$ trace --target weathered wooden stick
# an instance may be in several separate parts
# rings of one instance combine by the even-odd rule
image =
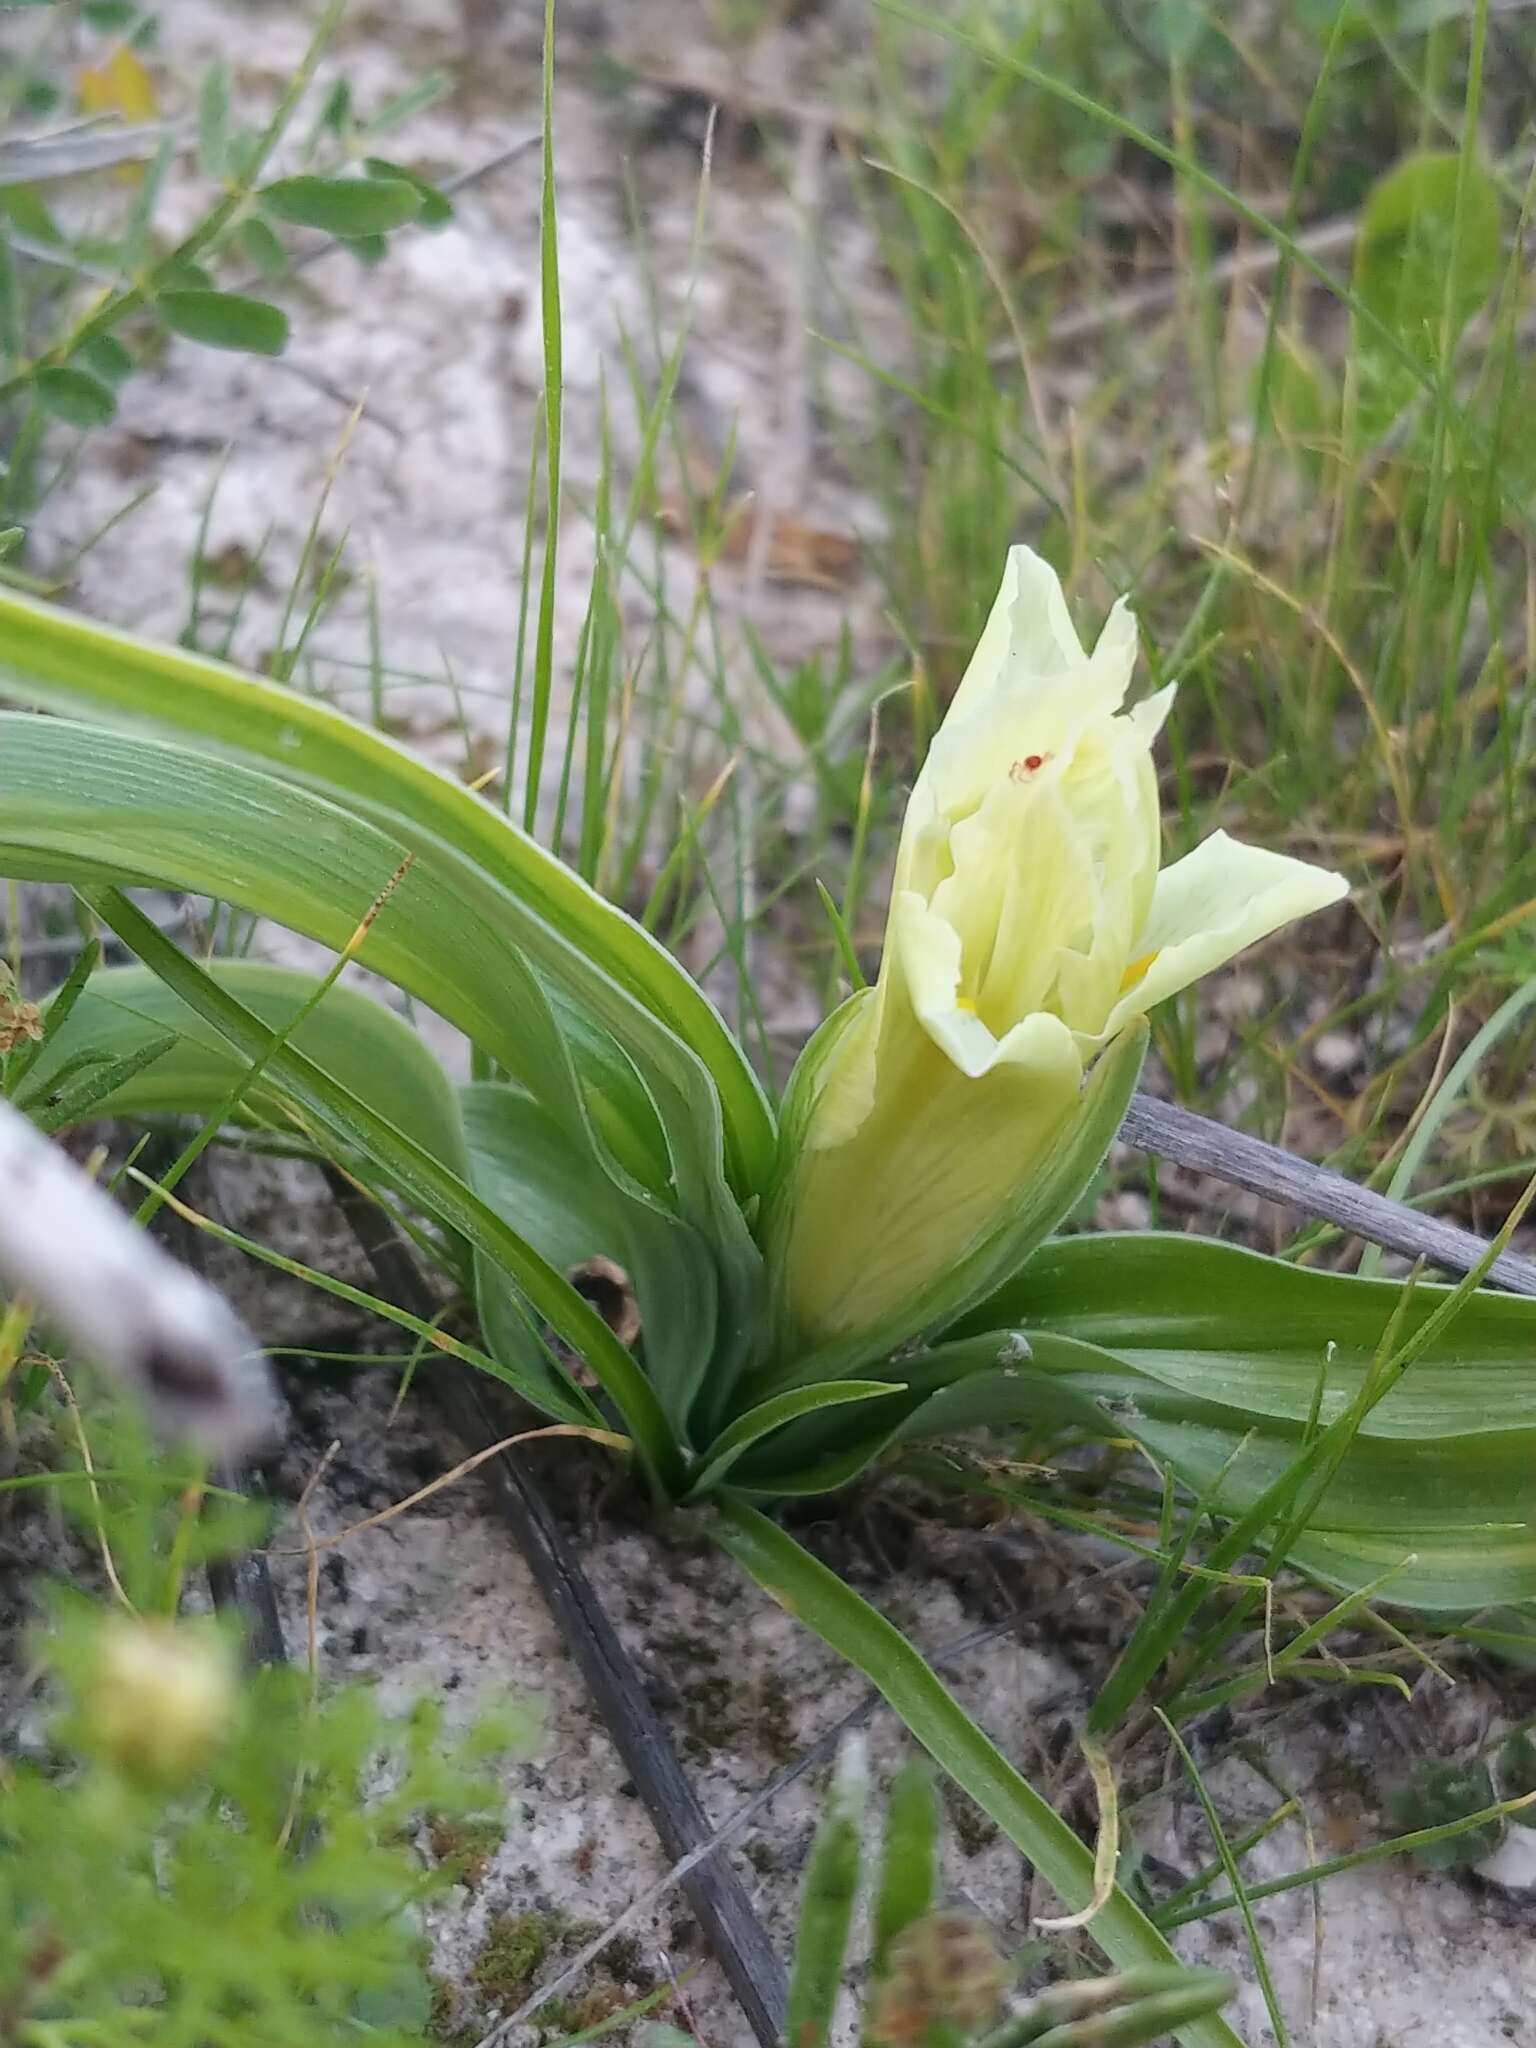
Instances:
[[[1489,1244],[1472,1232],[1434,1219],[1258,1139],[1231,1130],[1213,1120],[1140,1093],[1133,1098],[1119,1134],[1123,1143],[1206,1173],[1313,1218],[1330,1223],[1382,1247],[1460,1275],[1472,1271],[1486,1255]],[[1487,1281],[1512,1292],[1536,1296],[1536,1260],[1505,1251],[1492,1263]]]

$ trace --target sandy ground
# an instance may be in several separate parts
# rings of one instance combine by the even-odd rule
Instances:
[[[367,394],[322,522],[358,574],[315,643],[326,685],[358,696],[367,655],[365,576],[379,591],[391,716],[427,755],[462,773],[505,734],[527,463],[538,384],[537,157],[527,150],[463,195],[452,226],[402,237],[375,271],[332,255],[305,272],[286,369],[176,346],[165,370],[128,386],[120,420],[49,508],[44,542],[63,547],[151,482],[154,496],[86,557],[77,599],[111,619],[174,637],[187,621],[185,569],[216,480],[206,552],[230,561],[262,551],[267,571],[235,637],[236,653],[258,660],[275,638],[286,587],[357,397]],[[598,478],[598,380],[618,386],[621,338],[644,332],[653,287],[669,334],[687,305],[703,109],[708,92],[794,109],[772,158],[720,138],[681,405],[691,439],[708,452],[739,430],[742,474],[764,502],[839,535],[867,532],[873,515],[828,456],[828,410],[856,420],[861,393],[829,363],[809,377],[805,329],[819,314],[806,275],[803,218],[819,196],[821,113],[853,74],[861,9],[817,7],[731,56],[708,38],[711,9],[653,0],[567,7],[558,118],[570,504],[561,535],[560,658],[570,660],[591,554],[581,511]],[[330,1554],[322,1574],[319,1642],[328,1673],[372,1678],[401,1703],[420,1686],[448,1692],[464,1717],[512,1693],[538,1701],[545,1731],[537,1754],[510,1773],[505,1835],[433,1923],[449,2018],[476,2034],[475,1964],[502,1915],[534,1916],[551,1942],[544,1969],[661,1875],[655,1842],[515,1552],[471,1481]],[[650,1531],[589,1494],[584,1469],[551,1452],[548,1481],[583,1529],[590,1571],[673,1724],[704,1801],[718,1819],[859,1699],[860,1683],[686,1530]],[[1320,1924],[1305,1892],[1263,1906],[1258,1919],[1293,2038],[1320,2048],[1480,2048],[1536,2041],[1536,1958],[1520,1896],[1390,1863],[1329,1885]],[[925,1647],[941,1646],[1020,1603],[1033,1610],[1019,1642],[997,1639],[953,1672],[960,1694],[1022,1766],[1087,1815],[1066,1757],[1069,1727],[1091,1695],[1113,1599],[1086,1559],[1034,1531],[1007,1550],[921,1527],[887,1566],[860,1510],[814,1536]],[[417,120],[399,147],[444,174],[485,163],[535,130],[537,31],[531,7],[411,3],[354,12],[341,57],[362,102],[399,89],[435,62],[465,69],[470,85]],[[1303,1796],[1321,1857],[1376,1837],[1383,1791],[1422,1747],[1485,1731],[1509,1703],[1472,1676],[1449,1708],[1438,1680],[1398,1713],[1363,1692],[1311,1710],[1266,1746],[1269,1770]],[[315,1525],[328,1531],[384,1506],[455,1462],[462,1450],[414,1409],[386,1427],[387,1394],[289,1375],[296,1424],[281,1483],[293,1494],[333,1437],[343,1446],[316,1500]],[[716,584],[729,634],[754,621],[781,660],[830,645],[847,618],[863,659],[886,653],[874,590],[853,568],[832,592],[775,577],[761,558],[720,571]],[[191,79],[220,50],[258,92],[300,55],[308,9],[265,5],[259,45],[239,7],[181,0],[162,17],[168,72]],[[1029,1938],[1032,1901],[1016,1856],[954,1802],[948,1880],[1011,1944]],[[811,1783],[784,1793],[749,1832],[737,1863],[782,1944],[816,1808]],[[606,1973],[632,1991],[699,1962],[697,1933],[676,1899],[645,1920]],[[1137,1828],[1146,1849],[1188,1874],[1211,1856],[1193,1796],[1176,1786]],[[848,294],[882,306],[869,240],[850,213],[832,210],[817,230]],[[1276,1795],[1242,1759],[1214,1764],[1210,1782],[1235,1832],[1271,1809]],[[722,2048],[747,2034],[707,1965],[684,1993],[700,2039]],[[318,1307],[259,1281],[253,1299],[269,1337],[333,1337]],[[314,1249],[314,1225],[289,1196],[247,1191],[268,1232]],[[1290,1824],[1250,1859],[1260,1878],[1304,1865],[1308,1843]],[[1244,1964],[1235,1924],[1184,1938],[1187,1955]],[[301,1639],[301,1565],[278,1564],[291,1638]],[[745,715],[771,736],[774,721],[734,651]],[[1251,2043],[1274,2038],[1251,1985],[1236,2014]],[[625,220],[628,188],[638,193],[651,254],[643,263]],[[901,1746],[887,1716],[874,1721],[875,1760],[888,1768]],[[667,570],[685,596],[697,567],[678,545]],[[626,63],[652,82],[604,85]],[[620,468],[634,437],[619,417]]]

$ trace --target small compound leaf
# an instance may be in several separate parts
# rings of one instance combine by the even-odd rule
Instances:
[[[1367,203],[1355,255],[1354,288],[1362,304],[1415,356],[1432,365],[1454,345],[1462,329],[1497,287],[1503,263],[1497,186],[1484,168],[1453,153],[1425,152],[1405,159],[1376,184]],[[1357,419],[1366,439],[1378,438],[1417,395],[1421,385],[1412,368],[1375,336],[1365,332],[1357,352]]]
[[[184,258],[173,258],[163,265],[157,274],[157,282],[161,291],[213,291],[217,288],[211,273],[202,265]]]
[[[419,174],[392,160],[370,155],[364,161],[364,170],[369,177],[402,181],[410,185],[418,194],[421,202],[418,223],[429,230],[444,225],[452,219],[454,210],[451,201],[442,190]]]
[[[125,381],[135,367],[134,358],[116,337],[107,332],[88,338],[77,351],[76,363],[102,382],[115,389]]]
[[[42,368],[34,376],[34,386],[40,403],[53,416],[73,426],[85,428],[103,425],[111,421],[116,411],[116,398],[111,388],[86,370],[67,365]]]
[[[1467,1761],[1444,1761],[1421,1766],[1406,1782],[1397,1787],[1388,1800],[1389,1815],[1402,1833],[1457,1824],[1498,1804],[1489,1767],[1478,1758]],[[1415,1849],[1416,1860],[1430,1871],[1472,1866],[1495,1852],[1507,1831],[1504,1819],[1495,1819]]]
[[[318,229],[347,240],[384,234],[417,218],[422,208],[421,196],[416,186],[405,179],[377,177],[336,179],[307,174],[279,180],[261,190],[259,200],[266,212],[292,224]]]
[[[320,117],[320,127],[339,137],[346,133],[353,123],[353,106],[350,84],[344,79],[340,79],[330,88],[322,107]]]
[[[281,241],[269,223],[257,216],[252,216],[242,223],[239,232],[239,239],[243,250],[263,276],[273,278],[282,276],[288,270],[288,258]]]
[[[1474,161],[1464,164],[1456,154],[1424,152],[1404,160],[1376,184],[1367,203],[1356,252],[1354,286],[1363,303],[1416,353],[1434,356],[1443,320],[1448,314],[1453,336],[1496,290],[1503,264],[1498,193],[1490,174]]]
[[[198,112],[198,152],[201,169],[211,177],[218,177],[227,168],[231,95],[228,70],[223,63],[216,61],[206,73],[199,95]]]
[[[157,310],[168,327],[181,337],[208,347],[268,355],[281,354],[288,340],[289,323],[285,312],[265,301],[233,292],[194,289],[162,292],[157,301]]]

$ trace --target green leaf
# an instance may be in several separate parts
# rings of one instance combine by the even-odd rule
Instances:
[[[767,1497],[811,1495],[840,1489],[886,1453],[899,1445],[982,1428],[1035,1425],[1051,1419],[1094,1429],[1104,1424],[1092,1390],[1021,1365],[1035,1354],[1018,1332],[1004,1330],[919,1352],[891,1367],[887,1382],[893,1398],[884,1404],[871,1431],[868,1417],[808,1409],[803,1418],[763,1441],[741,1461],[733,1483],[736,1489]],[[1057,1354],[1067,1354],[1066,1365],[1115,1367],[1119,1362],[1066,1340],[1051,1340]]]
[[[217,178],[226,170],[228,158],[230,106],[230,87],[228,70],[222,61],[215,61],[204,76],[198,99],[198,151],[200,166],[207,176]]]
[[[693,1389],[726,1399],[759,1333],[763,1265],[739,1204],[765,1180],[774,1136],[767,1105],[741,1049],[695,984],[649,936],[490,806],[378,734],[305,697],[177,649],[154,647],[0,590],[0,667],[17,697],[195,741],[198,751],[35,719],[7,720],[0,779],[12,798],[0,811],[0,843],[10,847],[11,872],[71,879],[82,872],[177,877],[172,885],[213,893],[339,946],[406,854],[414,860],[360,956],[449,1018],[598,1156],[612,1179],[648,1189],[703,1237],[715,1263],[720,1308],[715,1356],[682,1359],[667,1398],[675,1415]],[[230,753],[261,769],[231,767]]]
[[[446,71],[438,70],[427,73],[413,84],[384,102],[363,126],[363,133],[370,136],[384,133],[400,126],[446,96],[453,88],[452,75]]]
[[[408,849],[373,826],[269,777],[212,757],[34,716],[0,713],[0,837],[8,873],[63,880],[110,871],[157,878],[167,886],[199,889],[268,917],[339,950],[400,867]],[[553,1113],[575,1121],[580,1113],[574,1077],[543,993],[525,969],[517,947],[466,906],[438,873],[429,850],[402,876],[358,949],[357,957],[439,1011],[512,1071],[521,1072]]]
[[[921,1744],[1048,1881],[1070,1911],[1085,1907],[1093,1897],[1093,1855],[967,1714],[912,1645],[889,1622],[767,1518],[742,1502],[728,1500],[708,1525],[715,1540],[771,1597],[870,1680]],[[1164,1939],[1118,1885],[1086,1931],[1112,1961],[1123,1969],[1177,1961]],[[1243,2048],[1239,2039],[1219,2016],[1206,2015],[1179,2023],[1176,2036],[1185,2048]]]
[[[90,976],[95,972],[101,957],[99,940],[92,938],[83,944],[64,981],[48,1000],[44,1011],[41,1040],[25,1041],[11,1051],[4,1064],[5,1084],[13,1099],[20,1104],[22,1085],[48,1047],[48,1042],[58,1034],[76,1005]]]
[[[868,1796],[868,1762],[862,1736],[847,1738],[838,1757],[826,1806],[807,1862],[784,2023],[784,2040],[798,2048],[826,2048],[831,2032],[861,1878],[863,1818]]]
[[[156,282],[161,291],[213,291],[217,289],[213,276],[203,265],[189,259],[177,257],[167,261],[156,274]]]
[[[0,749],[1,833],[9,872],[69,878],[105,870],[160,877],[213,892],[338,948],[348,942],[362,914],[400,866],[403,847],[315,798],[219,760],[33,717],[11,717]],[[439,1010],[527,1083],[552,1131],[547,1153],[569,1177],[588,1170],[593,1218],[625,1220],[615,1252],[644,1293],[651,1366],[681,1433],[687,1398],[717,1353],[722,1296],[713,1246],[670,1208],[666,1154],[653,1160],[650,1135],[625,1123],[627,1096],[649,1116],[646,1096],[617,1049],[597,1068],[601,1094],[584,1095],[549,1003],[512,937],[466,904],[428,849],[400,879],[358,950],[359,958]],[[731,1316],[750,1327],[748,1308],[732,1303]],[[587,1027],[587,1055],[596,1064],[599,1051]],[[595,1101],[601,1110],[601,1132],[588,1112]]]
[[[1536,1795],[1536,1746],[1528,1729],[1520,1728],[1512,1732],[1500,1746],[1497,1759],[1497,1775],[1501,1796],[1505,1799],[1516,1799]],[[1536,1828],[1536,1805],[1519,1810],[1510,1816],[1513,1824],[1528,1829]]]
[[[438,1010],[526,1087],[561,1133],[558,1157],[591,1163],[613,1186],[600,1214],[624,1213],[629,1268],[648,1293],[653,1370],[680,1436],[689,1400],[707,1372],[724,1376],[754,1334],[760,1260],[736,1206],[718,1180],[718,1209],[736,1233],[710,1234],[711,1211],[677,1215],[674,1173],[647,1091],[621,1049],[563,1001],[555,1005],[527,965],[524,934],[542,929],[526,913],[497,915],[474,900],[444,849],[406,824],[406,844],[308,792],[213,756],[25,714],[0,714],[0,868],[19,876],[73,880],[92,873],[149,877],[231,901],[337,948],[349,943],[364,912],[398,873],[388,901],[357,947],[357,957]],[[701,1185],[703,1163],[698,1153],[676,1176],[688,1194]]]
[[[124,1058],[149,1041],[167,1046],[166,1056],[118,1085],[95,1113],[126,1118],[173,1114],[208,1114],[224,1101],[246,1066],[219,1032],[145,967],[101,969],[83,986],[60,1029],[50,1031],[28,1073],[25,1106],[46,1100],[64,1063],[82,1058],[105,1062]],[[367,1099],[380,1114],[440,1161],[462,1171],[467,1154],[456,1096],[442,1069],[413,1027],[378,1002],[345,986],[336,986],[294,1030],[289,1042],[331,1077]],[[208,964],[209,976],[273,1031],[285,1026],[314,991],[316,977],[258,962],[217,960]],[[284,1096],[262,1076],[241,1105],[249,1115],[284,1121]],[[46,1027],[58,1001],[43,1010]]]
[[[256,268],[267,278],[275,279],[284,276],[289,267],[287,254],[279,237],[268,222],[253,214],[240,224],[238,232],[241,246]]]
[[[24,1106],[38,1127],[50,1135],[82,1120],[107,1113],[102,1106],[115,1096],[127,1092],[138,1074],[157,1064],[175,1046],[174,1038],[168,1034],[136,1045],[120,1057],[101,1060],[69,1060],[57,1073],[52,1087],[44,1095],[29,1089]]]
[[[116,399],[111,387],[83,369],[63,364],[39,369],[34,376],[34,386],[40,403],[53,416],[73,426],[86,429],[111,422],[116,410]]]
[[[321,128],[338,137],[342,136],[351,128],[354,118],[351,86],[345,78],[338,80],[331,86],[321,107],[319,122]]]
[[[77,350],[76,361],[92,375],[114,389],[122,384],[135,369],[134,358],[118,339],[108,332],[89,337]]]
[[[1503,266],[1498,189],[1490,174],[1469,154],[1425,152],[1404,160],[1376,184],[1366,205],[1355,253],[1354,288],[1359,308],[1379,326],[1376,335],[1362,327],[1356,352],[1357,414],[1360,430],[1370,439],[1386,431],[1415,394],[1419,382],[1412,361],[1441,366],[1468,321],[1496,289]],[[1381,332],[1395,336],[1408,358],[1382,345]]]
[[[644,1337],[647,1366],[677,1436],[687,1437],[690,1396],[716,1350],[720,1301],[716,1269],[706,1243],[690,1225],[636,1188],[618,1186],[533,1097],[506,1085],[485,1083],[467,1086],[461,1096],[473,1184],[482,1197],[514,1226],[553,1267],[565,1272],[599,1255],[616,1261],[633,1283]],[[521,1342],[518,1308],[504,1299],[499,1276],[482,1260],[476,1276],[481,1323],[507,1344]]]
[[[258,199],[265,210],[285,222],[320,230],[343,239],[381,235],[416,219],[422,208],[421,195],[414,184],[398,178],[327,178],[309,173],[275,181],[259,190]]]
[[[775,1132],[764,1096],[738,1044],[700,990],[657,942],[491,806],[382,735],[322,704],[182,649],[142,641],[8,590],[0,592],[0,670],[14,686],[13,697],[148,732],[158,731],[260,765],[289,784],[303,784],[410,842],[442,868],[552,986],[565,990],[570,1028],[610,1032],[636,1063],[674,1144],[687,1118],[699,1157],[676,1162],[685,1203],[691,1175],[707,1173],[707,1157],[720,1143],[722,1109],[732,1183],[744,1198],[761,1190],[771,1166]],[[460,976],[476,976],[477,962],[461,959]]]
[[[937,1890],[939,1809],[932,1771],[925,1761],[914,1760],[905,1765],[893,1781],[888,1798],[880,1876],[873,1907],[871,1973],[879,1976],[892,1944],[906,1928],[931,1910]]]
[[[1143,2044],[1158,2043],[1204,2015],[1214,2015],[1236,1994],[1237,1982],[1227,1972],[1149,1965],[1103,1979],[1063,1980],[1032,2000],[988,2040],[994,2048],[1022,2048],[1027,2041],[1034,2048],[1143,2048]]]
[[[1059,1333],[1112,1352],[1178,1392],[1304,1424],[1323,1386],[1318,1418],[1325,1425],[1349,1405],[1402,1296],[1402,1283],[1301,1268],[1249,1250],[1194,1236],[1143,1232],[1086,1234],[1043,1245],[1019,1275],[964,1322],[957,1336],[983,1325]],[[1372,1435],[1418,1440],[1536,1427],[1536,1377],[1529,1365],[1536,1342],[1536,1299],[1479,1290],[1445,1333],[1372,1410],[1363,1427]],[[1415,1285],[1400,1330],[1406,1340],[1438,1311],[1453,1290],[1422,1282]]]
[[[65,238],[54,221],[36,184],[16,185],[0,184],[0,215],[6,218],[23,234],[60,250],[65,246]]]
[[[872,1380],[825,1381],[774,1396],[736,1418],[710,1445],[689,1496],[696,1499],[716,1489],[733,1467],[756,1442],[803,1416],[892,1397],[905,1391],[900,1383]]]
[[[1417,1284],[1405,1304],[1401,1283],[1310,1271],[1207,1240],[1149,1233],[1064,1239],[1043,1247],[1020,1275],[967,1324],[995,1315],[1001,1327],[945,1347],[957,1357],[1026,1331],[1033,1358],[1019,1377],[1015,1410],[1028,1410],[1035,1374],[1055,1383],[1060,1399],[1092,1404],[1107,1431],[1134,1435],[1198,1495],[1221,1483],[1217,1511],[1233,1520],[1283,1483],[1309,1443],[1346,1421],[1372,1385],[1382,1341],[1413,1347],[1458,1291]],[[1473,1290],[1364,1414],[1289,1552],[1291,1561],[1351,1590],[1389,1574],[1381,1599],[1424,1609],[1467,1609],[1536,1597],[1536,1535],[1529,1476],[1536,1455],[1536,1387],[1529,1365],[1536,1339],[1536,1300]],[[918,1383],[924,1362],[908,1361],[902,1377]],[[968,1397],[985,1405],[986,1382],[977,1380]]]
[[[1465,1762],[1439,1762],[1421,1766],[1388,1797],[1388,1814],[1399,1832],[1412,1832],[1457,1823],[1498,1804],[1490,1771],[1485,1762],[1476,1759]],[[1507,1823],[1495,1818],[1477,1827],[1418,1848],[1416,1859],[1425,1869],[1440,1870],[1474,1865],[1495,1852],[1505,1836]]]
[[[1498,188],[1490,173],[1473,158],[1450,152],[1425,152],[1405,159],[1375,184],[1367,201],[1356,246],[1354,284],[1361,302],[1417,352],[1437,356],[1441,319],[1448,319],[1453,338],[1496,290],[1503,267]]]
[[[156,213],[176,151],[172,139],[168,133],[162,139],[154,157],[144,170],[136,191],[122,232],[119,255],[121,266],[127,273],[136,275],[146,269],[151,259],[151,235]]]
[[[155,302],[157,312],[171,330],[183,338],[209,347],[269,355],[282,354],[290,334],[287,314],[265,301],[234,292],[195,289],[162,291]]]
[[[590,1365],[621,1417],[646,1468],[663,1490],[678,1487],[682,1465],[649,1382],[590,1305],[452,1171],[289,1044],[274,1046],[274,1033],[202,968],[182,954],[116,889],[81,891],[98,915],[246,1061],[265,1060],[269,1077],[334,1140],[361,1153],[424,1214],[459,1235],[505,1270],[559,1337]],[[524,1388],[530,1398],[549,1410],[548,1394],[542,1388]]]
[[[452,219],[454,210],[451,200],[436,186],[419,174],[392,160],[377,156],[364,158],[364,170],[369,177],[397,180],[409,184],[416,192],[420,200],[419,225],[431,229],[444,225]]]

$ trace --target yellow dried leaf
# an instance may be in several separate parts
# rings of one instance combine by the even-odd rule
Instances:
[[[123,43],[102,64],[82,70],[78,80],[79,105],[87,114],[115,114],[130,122],[148,122],[158,118],[159,104],[149,72],[134,51]],[[114,175],[132,182],[142,178],[142,167],[133,164],[120,166]]]

